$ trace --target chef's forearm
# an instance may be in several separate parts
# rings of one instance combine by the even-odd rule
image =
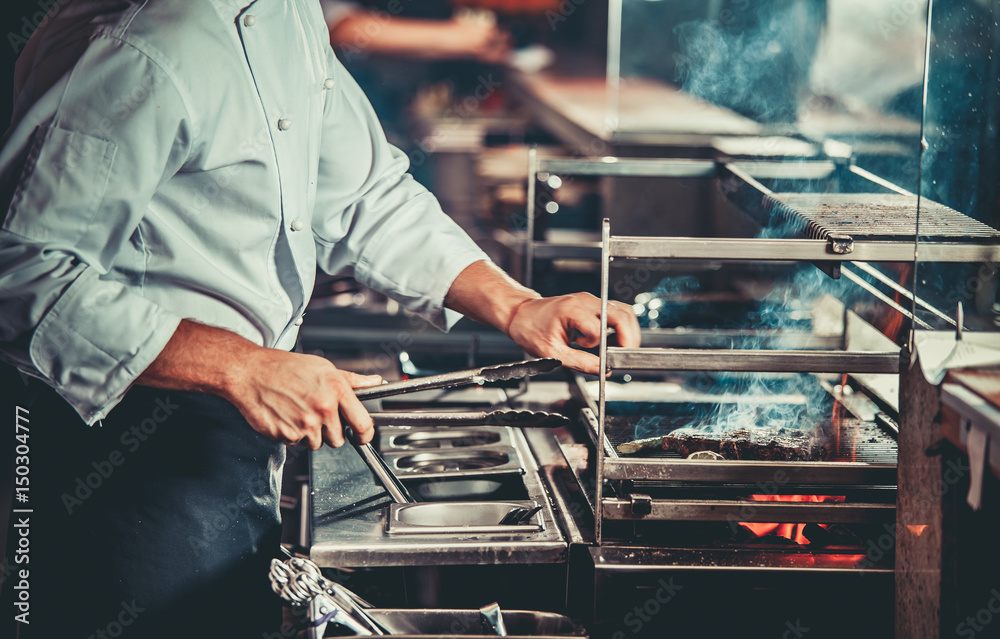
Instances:
[[[136,378],[136,384],[168,389],[203,392],[231,399],[237,392],[254,355],[263,348],[231,331],[198,323],[184,318],[180,323],[169,341],[153,362]]]
[[[491,262],[483,260],[475,262],[463,270],[452,284],[445,299],[445,306],[477,321],[488,324],[506,333],[514,315],[525,301],[542,298],[538,293],[518,283]]]

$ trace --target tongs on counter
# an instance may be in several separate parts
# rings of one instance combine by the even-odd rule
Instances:
[[[357,397],[363,400],[381,398],[411,392],[509,380],[552,371],[562,365],[558,359],[544,358],[454,372],[355,390]],[[465,413],[376,413],[372,415],[376,424],[411,425],[441,424],[456,425],[484,424],[522,426],[530,425],[548,427],[563,425],[567,418],[549,413],[536,413],[528,411],[494,411],[490,413],[481,412]],[[383,485],[396,503],[410,503],[414,501],[409,492],[370,443],[360,444],[349,434],[349,438],[371,470]]]
[[[372,606],[346,588],[325,578],[316,564],[310,560],[296,557],[291,557],[283,561],[272,559],[269,577],[273,591],[295,608],[307,608],[310,626],[309,637],[315,639],[323,638],[328,622],[337,623],[361,636],[383,635],[387,633],[363,610]]]

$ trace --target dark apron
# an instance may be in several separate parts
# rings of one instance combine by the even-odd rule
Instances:
[[[2,437],[14,445],[14,405],[30,410],[30,561],[30,577],[30,624],[21,628],[21,637],[249,637],[280,637],[280,600],[271,593],[267,576],[270,559],[277,555],[280,538],[279,495],[284,446],[256,433],[230,403],[212,395],[134,387],[101,424],[87,427],[70,407],[47,386],[33,379],[28,384],[4,365]],[[10,598],[18,596],[16,573],[4,582],[3,629],[16,611]],[[17,542],[18,513],[13,514],[8,531],[8,558]]]

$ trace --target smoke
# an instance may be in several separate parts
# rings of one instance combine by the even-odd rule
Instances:
[[[685,22],[674,29],[680,48],[677,60],[677,79],[684,91],[762,122],[796,122],[800,95],[807,87],[809,71],[826,13],[824,0],[798,0],[793,2],[733,3],[733,9],[726,9],[726,20]]]
[[[752,428],[767,428],[809,431],[829,420],[832,409],[832,399],[811,374],[729,372],[696,376],[690,386],[693,393],[702,395],[704,401],[673,405],[670,412],[687,417],[683,424],[677,424],[676,420],[650,416],[643,417],[635,426],[636,439],[665,434],[668,425],[682,425],[713,432]],[[809,325],[816,308],[824,307],[830,296],[850,304],[864,294],[846,280],[833,280],[812,265],[802,265],[788,281],[779,283],[761,297],[739,327],[754,330],[732,337],[730,348],[756,350],[768,349],[793,350],[810,347],[809,340],[802,341],[803,327]],[[637,304],[653,310],[674,309],[675,313],[681,306],[676,297],[702,288],[692,276],[664,278],[654,290],[637,297]],[[654,319],[667,324],[662,315]]]

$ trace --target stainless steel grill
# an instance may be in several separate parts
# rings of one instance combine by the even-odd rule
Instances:
[[[831,422],[814,425],[824,430],[828,435],[826,462],[853,462],[887,464],[895,464],[897,455],[897,442],[878,423],[854,418],[843,418],[838,425]],[[612,448],[616,449],[620,444],[636,439],[636,428],[640,421],[649,417],[608,415],[605,424],[605,435]],[[664,435],[675,429],[690,426],[690,419],[682,416],[662,416],[657,423],[657,435]],[[646,450],[628,456],[628,459],[655,459],[678,460],[682,458],[677,452],[661,450]]]
[[[917,196],[900,194],[806,193],[774,193],[763,195],[760,210],[767,217],[760,222],[767,226],[776,226],[812,239],[830,240],[831,236],[846,235],[856,239],[885,240],[911,240],[917,232]],[[923,238],[940,241],[960,239],[964,242],[994,242],[1000,239],[1000,232],[950,208],[924,198],[920,202],[919,234]]]

